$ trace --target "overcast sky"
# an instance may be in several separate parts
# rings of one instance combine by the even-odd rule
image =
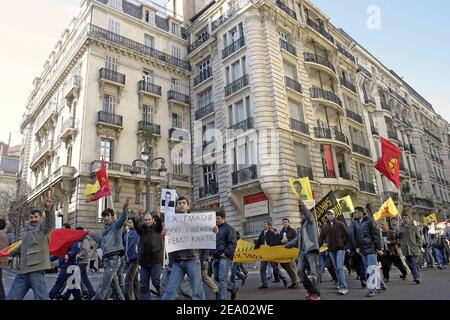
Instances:
[[[396,0],[343,0],[337,1],[317,0],[313,2],[327,14],[335,25],[343,28],[384,63],[399,74],[430,102],[446,119],[450,121],[450,20],[447,15],[450,10],[450,0],[434,0],[432,6],[428,6],[418,1]],[[0,119],[0,141],[6,141],[11,131],[13,144],[21,143],[19,127],[26,100],[31,92],[33,79],[41,73],[43,65],[57,41],[79,4],[79,0],[24,0],[7,2],[0,11],[0,35],[3,40],[0,52],[0,107],[2,112]],[[366,26],[367,15],[366,9],[371,4],[379,5],[382,14],[381,30],[369,30]]]

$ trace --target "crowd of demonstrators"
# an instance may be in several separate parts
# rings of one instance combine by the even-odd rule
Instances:
[[[32,209],[29,224],[22,233],[19,271],[7,296],[9,300],[23,299],[29,290],[33,290],[36,299],[80,299],[150,300],[152,295],[160,296],[162,300],[188,299],[206,300],[203,283],[211,290],[216,300],[236,299],[240,287],[245,284],[248,274],[243,263],[232,262],[240,234],[226,220],[225,211],[216,212],[216,223],[213,231],[216,235],[216,250],[187,249],[171,252],[165,260],[164,238],[167,233],[159,210],[144,214],[143,208],[138,208],[134,218],[129,217],[129,197],[124,203],[122,212],[117,218],[114,210],[108,208],[102,212],[104,227],[102,235],[91,233],[70,245],[65,255],[59,259],[59,272],[51,290],[47,292],[44,270],[50,269],[49,238],[54,225],[53,201],[50,192],[43,201],[45,214],[39,209]],[[289,219],[285,218],[281,220],[283,227],[279,233],[267,221],[255,244],[255,248],[265,245],[299,249],[298,259],[290,263],[260,262],[261,289],[268,289],[269,267],[275,282],[283,281],[284,288],[288,285],[283,269],[291,280],[290,289],[298,289],[300,281],[306,291],[305,300],[321,300],[321,285],[325,267],[337,287],[337,294],[344,295],[354,288],[349,287],[344,270],[355,271],[362,287],[368,289],[367,297],[372,297],[386,290],[393,264],[398,270],[403,281],[411,274],[414,282],[420,284],[421,267],[445,269],[449,262],[450,221],[446,222],[445,230],[439,230],[434,222],[425,225],[415,224],[407,214],[401,214],[401,223],[395,218],[384,219],[377,224],[362,206],[356,208],[349,226],[338,220],[335,210],[326,211],[328,221],[320,227],[314,215],[300,199],[298,203],[300,226],[297,230],[291,228]],[[91,237],[100,247],[104,271],[95,291],[88,275],[94,250],[90,242]],[[181,197],[176,200],[176,214],[188,214],[190,210],[188,198]],[[0,219],[0,250],[9,244],[3,235],[6,223]],[[8,261],[0,257],[0,280],[1,270]],[[1,281],[0,281],[0,301],[5,295]],[[68,224],[62,228],[71,229]],[[241,280],[241,285],[235,282]]]

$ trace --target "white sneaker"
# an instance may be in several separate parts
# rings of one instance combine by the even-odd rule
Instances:
[[[345,295],[349,292],[348,291],[347,289],[341,289],[343,290],[339,290],[338,293],[341,295]]]

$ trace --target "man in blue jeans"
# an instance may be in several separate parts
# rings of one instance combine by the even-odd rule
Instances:
[[[188,249],[184,250],[181,250],[169,253],[169,257],[174,260],[169,280],[166,291],[161,300],[175,300],[179,291],[183,280],[186,275],[189,277],[189,282],[192,293],[192,300],[205,300],[205,294],[203,289],[201,271],[201,263],[198,249]],[[185,214],[189,212],[190,208],[188,199],[185,197],[179,197],[177,203],[176,214]]]
[[[15,278],[6,300],[22,300],[31,288],[36,300],[48,300],[48,293],[45,280],[45,271],[51,268],[50,264],[49,243],[51,231],[54,227],[55,223],[55,214],[53,208],[53,202],[50,190],[42,200],[44,204],[45,218],[44,218],[41,210],[37,209],[31,210],[29,224],[23,232],[21,237],[22,243],[20,250],[20,260],[19,271]]]
[[[221,211],[216,213],[216,221],[218,228],[218,232],[216,236],[216,250],[214,250],[212,256],[214,260],[213,262],[214,278],[219,284],[219,289],[217,297],[217,300],[226,300],[227,289],[229,289],[231,293],[231,300],[235,300],[238,289],[235,285],[228,288],[228,274],[230,269],[230,264],[233,259],[235,250],[237,243],[235,229],[225,222],[225,212]]]
[[[124,253],[124,249],[122,236],[123,228],[128,216],[128,209],[131,198],[127,197],[123,207],[123,211],[119,218],[114,220],[114,210],[108,208],[102,212],[102,218],[105,224],[102,238],[94,233],[90,233],[90,236],[100,245],[103,252],[103,259],[104,273],[97,288],[94,300],[107,300],[111,285],[112,284],[116,295],[119,300],[125,300],[124,296],[120,287],[117,274],[121,264],[121,257]]]
[[[327,213],[328,222],[322,227],[319,239],[319,246],[321,247],[327,244],[330,257],[333,265],[335,269],[338,282],[338,293],[345,296],[348,292],[347,282],[346,284],[344,269],[345,251],[347,244],[350,240],[350,236],[344,223],[336,219],[336,213],[332,210],[328,210]]]
[[[377,254],[382,255],[382,250],[383,246],[380,231],[373,221],[366,213],[363,207],[357,207],[355,210],[355,220],[354,235],[352,238],[355,242],[353,247],[355,248],[357,254],[361,254],[365,271],[367,275],[367,287],[370,292],[366,295],[371,298],[377,294],[377,289],[380,285],[380,289],[384,291],[387,289],[382,277],[378,275],[379,271],[377,265]]]

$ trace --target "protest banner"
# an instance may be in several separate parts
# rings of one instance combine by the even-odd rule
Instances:
[[[292,248],[288,249],[283,246],[276,246],[272,247],[265,245],[260,246],[260,248],[256,249],[254,244],[242,240],[238,240],[237,246],[235,250],[233,262],[237,263],[244,262],[254,262],[263,261],[281,263],[286,263],[294,261],[298,258],[299,254],[298,248]]]
[[[209,212],[205,213],[201,213],[170,213],[165,215],[165,226],[167,230],[166,241],[166,249],[168,253],[186,249],[216,249],[216,235],[213,231],[213,229],[216,224],[216,212]]]
[[[433,213],[429,215],[425,217],[424,216],[423,223],[427,225],[427,224],[431,222],[436,222],[437,224],[437,218],[435,213]]]
[[[350,218],[355,210],[354,211],[354,206],[350,195],[347,196],[343,198],[337,200],[341,208],[341,212],[344,217]]]
[[[324,198],[317,203],[315,207],[311,210],[315,216],[316,219],[319,225],[325,224],[328,220],[326,213],[328,210],[332,209],[335,211],[337,219],[345,223],[346,223],[342,216],[341,209],[340,205],[338,203],[333,191],[330,191]]]

